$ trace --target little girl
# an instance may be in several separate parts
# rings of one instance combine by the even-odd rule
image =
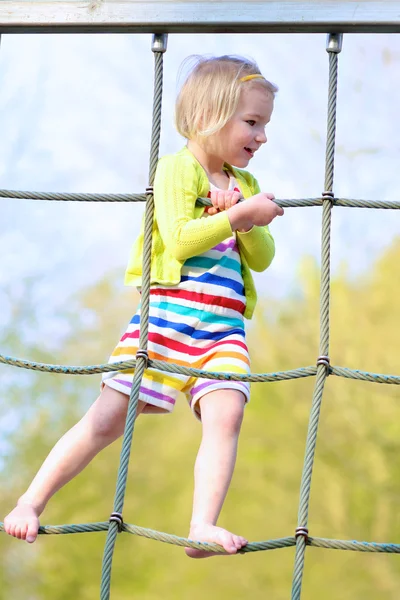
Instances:
[[[273,194],[261,193],[257,182],[251,174],[243,170],[266,140],[265,129],[271,118],[276,87],[262,76],[256,64],[242,58],[223,56],[209,59],[198,57],[178,96],[176,107],[176,124],[178,132],[187,140],[187,145],[176,154],[166,156],[159,161],[154,184],[155,216],[153,235],[148,353],[150,359],[159,359],[205,370],[248,374],[250,370],[243,320],[252,316],[256,302],[256,293],[250,269],[264,272],[274,257],[274,242],[267,225],[284,211],[273,201]],[[202,422],[202,439],[196,462],[193,508],[189,537],[194,540],[212,542],[222,545],[227,554],[234,554],[246,544],[247,540],[216,525],[233,474],[244,407],[249,399],[249,384],[239,381],[208,380],[149,369],[145,373],[141,385],[137,413],[171,412],[180,391],[185,395],[194,414]],[[122,435],[133,376],[131,371],[104,373],[101,393],[84,417],[55,445],[28,489],[4,522],[5,532],[32,543],[37,537],[40,515],[53,494],[82,470],[98,452]],[[138,348],[140,313],[140,306],[109,360],[113,362],[134,358]],[[142,272],[143,228],[133,248],[126,274],[126,283],[140,288]],[[196,205],[196,198],[209,195],[213,206],[206,210]],[[209,552],[186,548],[188,556],[198,558],[209,556]]]

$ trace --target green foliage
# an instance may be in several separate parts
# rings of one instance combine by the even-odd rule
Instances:
[[[398,448],[400,415],[397,387],[346,380],[329,376],[324,394],[312,487],[309,525],[311,536],[393,542],[400,540]],[[220,523],[254,541],[292,535],[296,526],[299,489],[314,378],[277,383],[253,384],[251,404],[247,407],[235,474]],[[118,537],[113,563],[112,600],[210,598],[237,600],[245,597],[287,600],[290,596],[294,549],[277,550],[236,557],[190,561],[179,548],[123,534]],[[172,416],[140,416],[134,435],[124,517],[127,522],[182,535],[187,535],[193,485],[193,465],[202,430],[182,401]],[[400,242],[388,250],[367,277],[354,281],[343,272],[332,283],[331,324],[331,364],[398,375],[398,311]],[[9,447],[1,473],[1,513],[5,515],[62,432],[71,426],[97,395],[99,376],[80,377],[31,374],[16,391],[15,381],[2,391],[18,415],[20,425],[8,435]],[[71,600],[91,600],[98,597],[105,533],[40,537],[33,547],[0,535],[0,551],[3,567],[0,577],[0,600]],[[261,301],[248,335],[253,372],[268,372],[315,364],[318,348],[319,272],[314,262],[306,260],[299,275],[299,292],[279,302]],[[307,549],[303,596],[309,600],[397,599],[400,582],[399,556]],[[53,362],[88,364],[104,362],[138,303],[132,290],[123,291],[112,276],[74,300],[76,309],[66,316],[71,331]],[[42,517],[43,523],[75,523],[107,520],[112,508],[120,446],[118,442],[98,456],[84,472],[56,495]],[[43,361],[44,350],[38,342],[19,354]],[[11,354],[14,323],[7,334]]]

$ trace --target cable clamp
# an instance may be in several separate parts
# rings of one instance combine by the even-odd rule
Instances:
[[[330,360],[329,356],[322,355],[318,357],[317,362],[317,366],[323,364],[321,365],[325,365],[328,369],[330,365]]]
[[[146,188],[146,194],[152,194],[154,193],[154,189],[153,186],[149,186],[147,187]]]
[[[300,526],[301,527],[297,527],[295,531],[295,536],[296,540],[299,536],[303,536],[304,538],[307,543],[309,531],[308,530],[306,527]]]
[[[326,376],[329,376],[330,372],[330,360],[329,356],[328,356],[323,355],[319,356],[316,363],[317,367],[320,365],[324,365],[326,369]]]
[[[121,532],[123,528],[123,523],[124,525],[122,514],[118,512],[112,512],[109,519],[109,522],[116,522],[118,526],[118,532]]]
[[[149,358],[147,350],[142,349],[138,349],[136,355],[136,360],[139,358],[143,358],[145,361],[145,367],[147,370]]]
[[[326,50],[328,53],[332,53],[337,54],[341,52],[342,48],[343,34],[341,33],[330,33],[327,35],[326,46]]]
[[[334,199],[334,192],[332,191],[327,190],[322,192],[322,200],[330,200],[333,205]]]
[[[168,34],[163,33],[161,34],[153,34],[152,39],[152,44],[151,48],[152,52],[157,53],[165,53],[167,49],[168,35]]]

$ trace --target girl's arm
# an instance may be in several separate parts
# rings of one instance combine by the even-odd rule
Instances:
[[[257,272],[262,272],[270,266],[275,254],[275,243],[267,225],[263,226],[254,226],[245,232],[237,231],[237,238],[240,249],[248,264],[249,268]],[[249,173],[251,179],[250,184],[255,196],[260,193],[260,188],[256,179]]]
[[[249,268],[257,272],[261,272],[268,268],[274,258],[275,252],[275,245],[274,240],[267,226],[261,227],[255,226],[247,232],[237,232],[237,240],[242,254],[245,258]]]
[[[232,230],[227,212],[224,211],[212,216],[200,219],[195,217],[195,206],[198,194],[198,185],[199,177],[194,164],[183,157],[169,155],[162,158],[158,163],[154,186],[154,197],[157,222],[164,244],[177,260],[182,261],[199,254],[205,252],[232,235]]]

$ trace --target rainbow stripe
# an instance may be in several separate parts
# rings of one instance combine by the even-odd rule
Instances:
[[[180,284],[172,287],[157,285],[152,287],[150,293],[148,350],[149,358],[210,371],[231,372],[246,374],[250,373],[250,363],[245,336],[243,316],[245,308],[245,299],[240,258],[235,235],[206,252],[189,259],[183,264]],[[199,416],[198,402],[205,393],[220,389],[235,389],[243,392],[247,402],[249,398],[249,383],[213,380],[168,373],[149,368],[144,374],[140,390],[140,399],[166,412],[171,411],[180,392],[185,395],[195,414]],[[131,359],[135,357],[138,347],[141,312],[139,307],[110,358],[110,363]],[[133,370],[120,372],[105,373],[102,378],[104,383],[128,395],[132,386]]]

